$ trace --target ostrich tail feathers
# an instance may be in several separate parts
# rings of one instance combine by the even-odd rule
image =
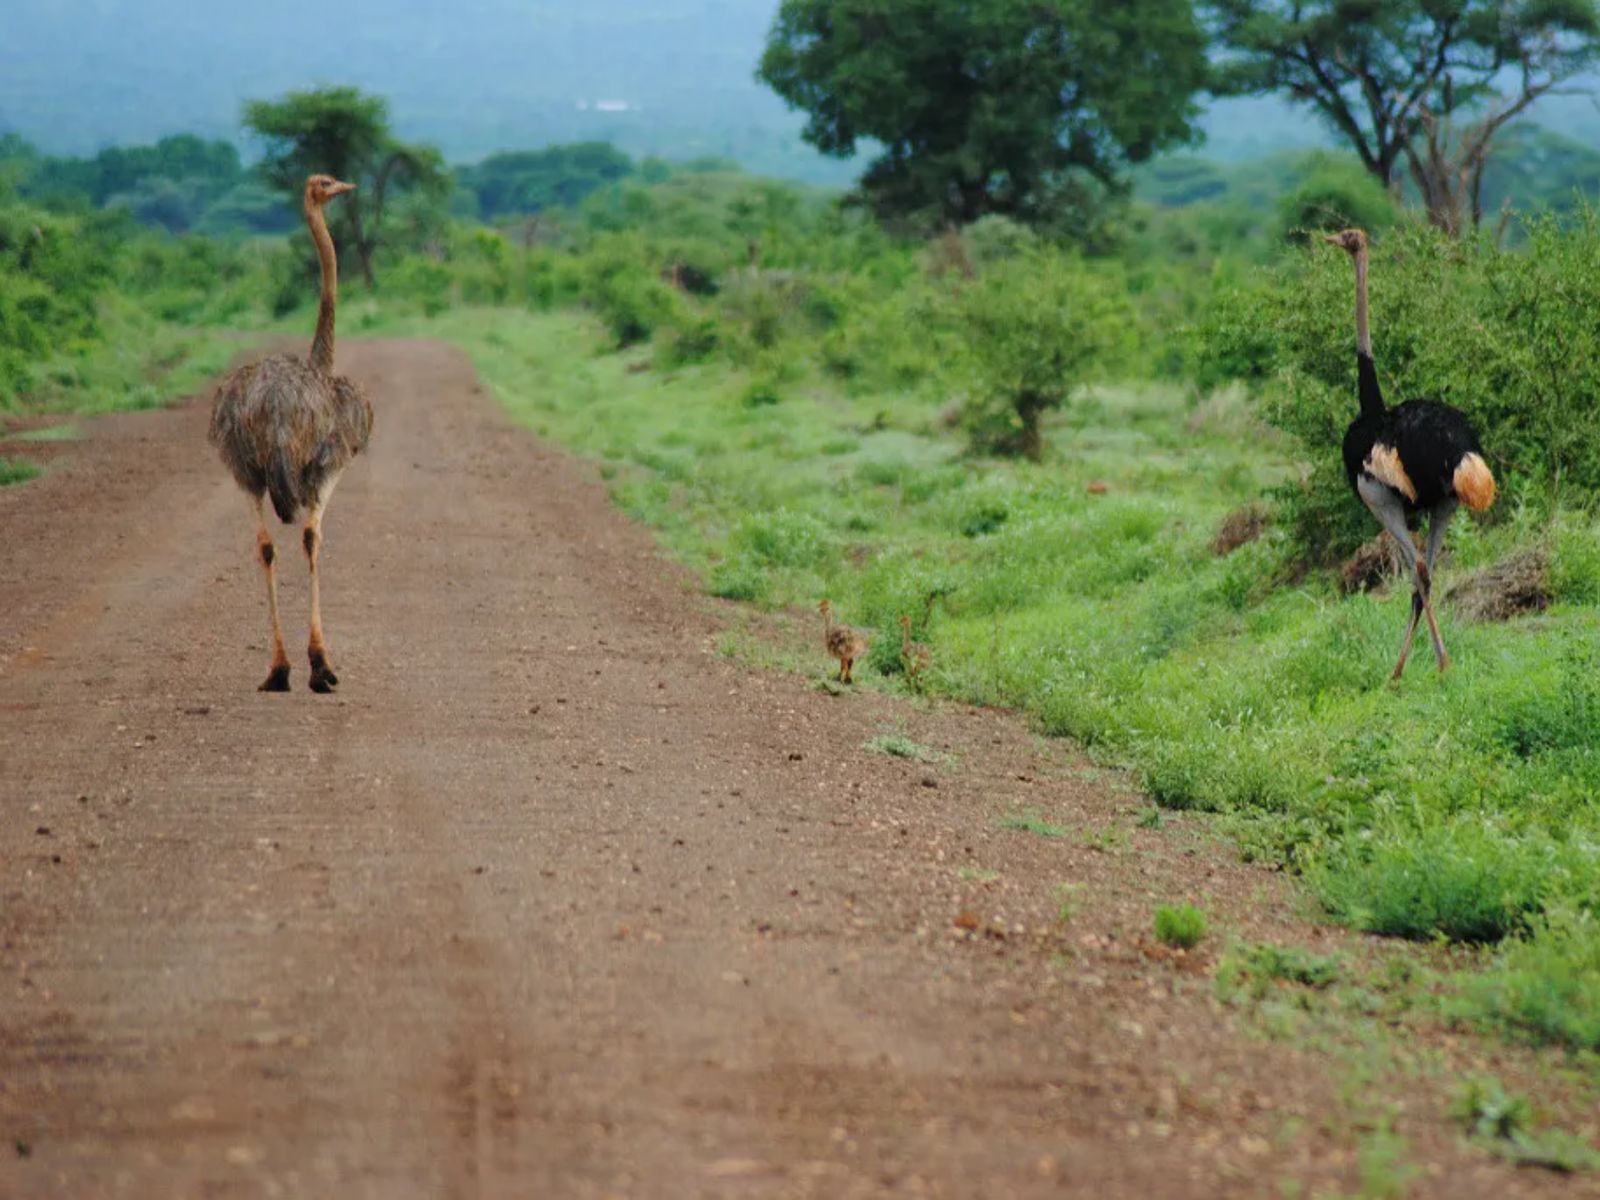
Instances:
[[[1470,508],[1476,511],[1487,510],[1493,503],[1496,496],[1496,482],[1488,466],[1478,453],[1469,453],[1460,461],[1453,474],[1453,486],[1458,497]]]
[[[266,471],[266,484],[273,508],[281,521],[286,524],[293,524],[299,505],[294,481],[282,453],[273,456]]]

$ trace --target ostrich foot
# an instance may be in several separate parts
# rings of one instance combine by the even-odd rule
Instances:
[[[313,692],[320,694],[330,694],[337,686],[340,681],[328,663],[324,652],[320,650],[310,651],[311,673],[310,687]]]
[[[265,692],[290,692],[290,669],[287,663],[273,665],[266,680],[258,687],[258,691]]]

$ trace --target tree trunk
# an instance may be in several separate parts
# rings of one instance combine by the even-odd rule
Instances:
[[[349,198],[348,218],[351,231],[351,242],[355,250],[366,289],[370,292],[375,291],[375,278],[372,265],[373,245],[365,232],[359,203],[356,199],[357,193],[352,193]]]
[[[1041,461],[1043,453],[1042,416],[1049,406],[1045,398],[1032,391],[1026,391],[1018,395],[1015,408],[1022,426],[1017,439],[1017,450],[1030,461]]]

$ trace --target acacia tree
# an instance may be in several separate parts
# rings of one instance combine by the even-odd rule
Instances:
[[[1597,0],[1200,0],[1199,6],[1219,54],[1211,90],[1220,95],[1279,94],[1316,112],[1353,149],[1371,175],[1387,188],[1394,185],[1402,159],[1406,160],[1436,226],[1456,232],[1471,201],[1499,130],[1540,98],[1587,68],[1595,59],[1600,23]]]
[[[290,93],[278,101],[248,101],[243,121],[266,145],[260,169],[268,185],[298,197],[309,174],[327,173],[358,185],[358,190],[340,202],[334,229],[335,240],[355,250],[366,287],[374,288],[373,258],[381,240],[385,206],[391,188],[419,189],[443,197],[450,179],[437,149],[400,143],[390,134],[386,101],[350,87],[329,87]]]
[[[883,216],[932,211],[947,221],[966,223],[993,212],[1036,221],[1086,181],[1113,185],[1121,167],[1193,137],[1194,96],[1206,79],[1205,43],[1189,0],[1125,0],[1115,5],[1057,0],[782,0],[757,75],[791,105],[809,114],[803,137],[826,154],[848,158],[865,139],[883,147],[860,181],[861,197]]]

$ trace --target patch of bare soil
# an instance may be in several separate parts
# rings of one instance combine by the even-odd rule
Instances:
[[[323,603],[340,692],[313,696],[300,658],[291,695],[260,695],[268,628],[249,510],[205,443],[205,405],[94,421],[38,482],[0,492],[0,1192],[9,1197],[464,1197],[1271,1196],[1357,1187],[1365,1132],[1350,1125],[1348,1073],[1314,1046],[1264,1041],[1214,998],[1208,970],[1225,935],[1332,946],[1349,937],[1307,925],[1282,878],[1239,863],[1190,821],[1139,828],[1140,798],[1002,714],[859,693],[836,697],[714,654],[717,617],[609,505],[591,472],[509,427],[456,353],[429,343],[384,342],[348,348],[341,365],[367,385],[379,412],[372,452],[348,472],[324,524]],[[1417,1196],[1572,1195],[1572,1182],[1509,1167],[1457,1140],[1432,1084],[1397,1098]],[[1146,937],[1157,904],[1196,902],[1219,931],[1192,956],[1152,948]],[[304,629],[304,572],[293,530],[278,539],[289,628]],[[870,752],[862,743],[892,729],[940,753],[932,765]],[[1006,826],[1039,817],[1064,837]]]

